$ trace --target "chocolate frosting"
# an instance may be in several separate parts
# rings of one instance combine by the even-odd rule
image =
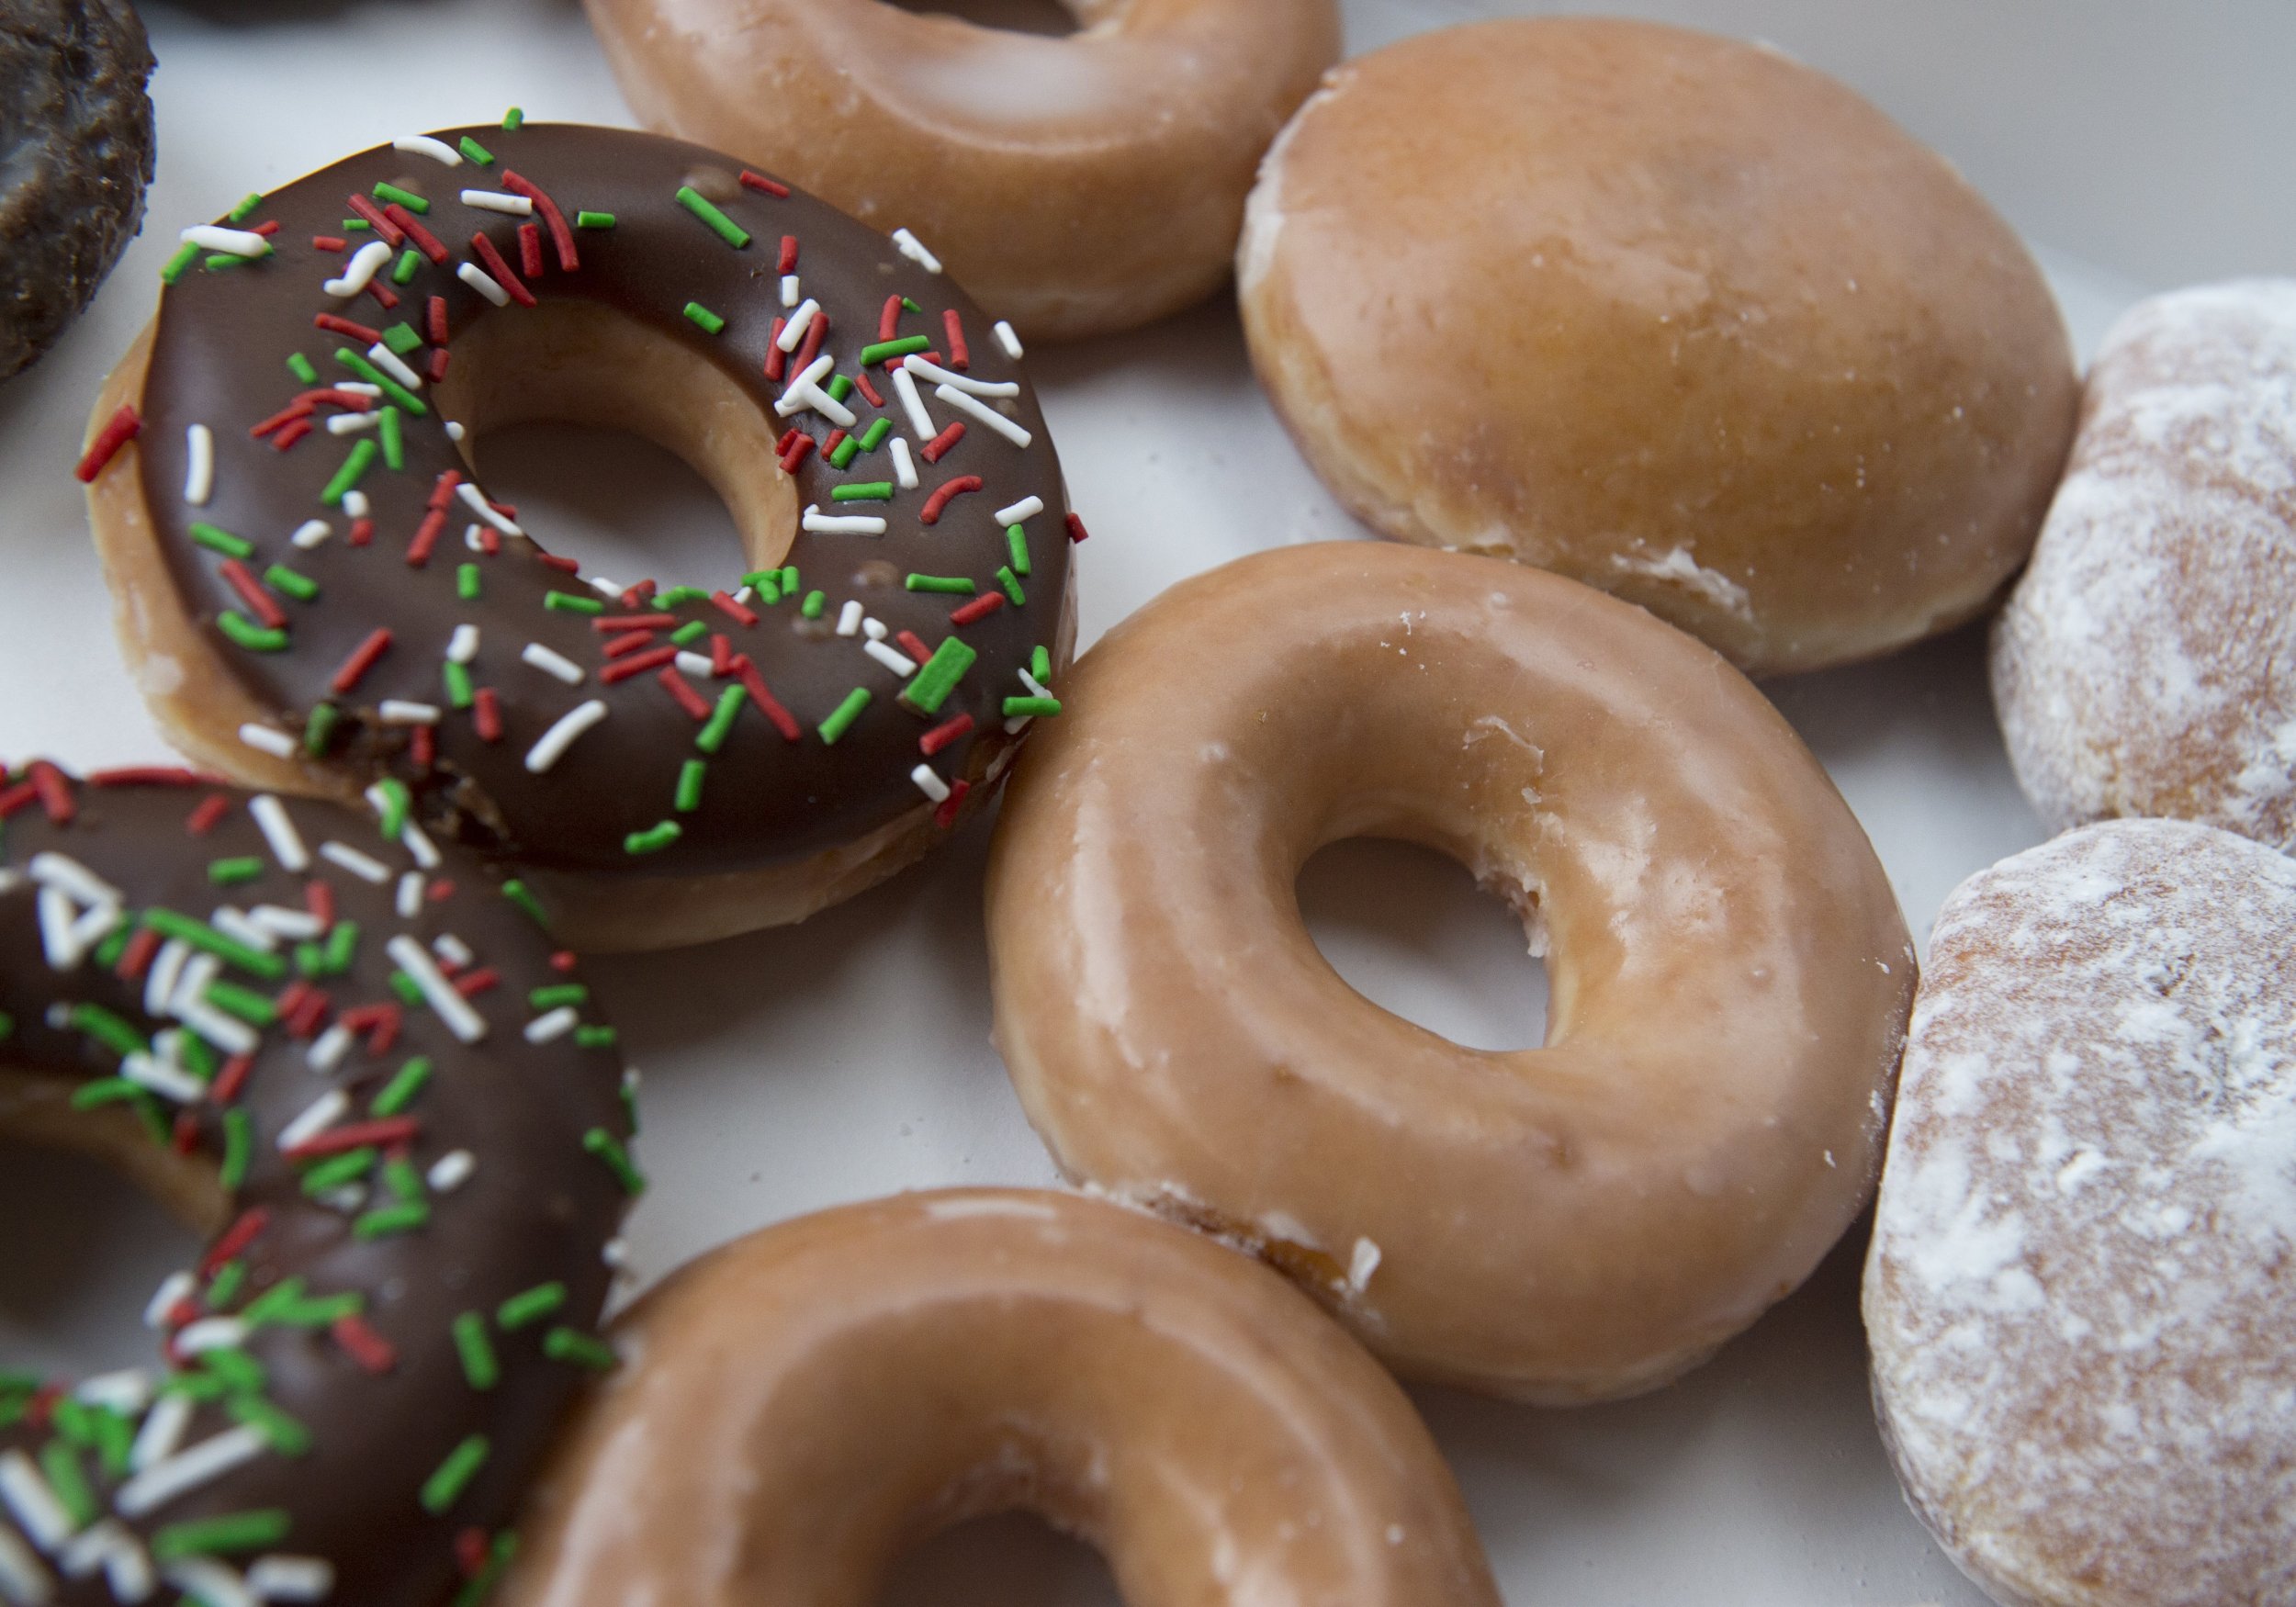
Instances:
[[[69,1579],[75,1546],[132,1574],[140,1556],[160,1579],[160,1601],[194,1593],[183,1566],[260,1580],[300,1573],[332,1579],[324,1598],[370,1607],[430,1607],[475,1563],[482,1573],[564,1406],[602,1354],[591,1335],[612,1277],[605,1254],[632,1188],[621,1060],[569,967],[467,852],[434,853],[418,831],[391,842],[353,811],[299,801],[279,805],[292,839],[260,825],[248,794],[183,777],[79,786],[39,765],[0,785],[0,1063],[73,1087],[89,1120],[132,1110],[161,1141],[215,1160],[231,1199],[228,1221],[194,1278],[154,1301],[167,1361],[145,1377],[163,1404],[139,1408],[115,1375],[83,1396],[0,1369],[0,1601],[28,1573],[69,1604],[134,1599],[102,1561]],[[178,1438],[179,1456],[253,1427],[266,1444],[251,1459],[142,1511],[123,1450],[183,1391],[198,1399]],[[402,938],[464,989],[483,1037],[408,995]],[[83,874],[118,893],[117,925],[76,956],[56,923],[65,916],[105,927]],[[22,1494],[28,1471],[68,1507],[84,1499],[65,1541],[41,1532]],[[223,962],[190,1006],[181,964],[206,946]],[[440,1474],[477,1436],[486,1455],[466,1485]],[[299,1121],[310,1151],[283,1150],[282,1135]],[[324,1124],[305,1114],[340,1094],[344,1101]],[[237,1532],[200,1524],[255,1513]],[[198,1595],[230,1604],[229,1580]]]
[[[414,789],[422,819],[509,858],[554,869],[681,877],[792,863],[932,805],[911,771],[927,761],[943,782],[983,778],[1035,651],[1058,641],[1070,562],[1060,471],[1029,382],[971,300],[916,256],[820,202],[744,176],[738,163],[697,146],[639,133],[576,125],[444,129],[430,138],[478,152],[451,168],[431,155],[378,146],[263,197],[231,228],[276,228],[269,256],[188,264],[163,294],[144,397],[141,474],[158,534],[185,603],[244,686],[299,743],[318,705],[334,708],[321,749],[362,781],[393,773]],[[839,469],[827,459],[833,424],[817,410],[782,421],[818,444],[794,467],[798,505],[886,521],[883,535],[799,532],[785,561],[799,572],[796,596],[772,603],[752,594],[749,626],[704,596],[668,606],[702,657],[746,655],[798,733],[792,740],[752,702],[740,706],[715,753],[696,750],[703,725],[653,669],[604,685],[610,635],[553,592],[625,616],[657,612],[646,592],[608,599],[515,535],[490,556],[465,545],[478,513],[440,478],[470,469],[422,386],[423,414],[400,409],[401,469],[377,455],[359,481],[371,528],[322,497],[370,434],[330,434],[331,400],[259,437],[249,433],[309,392],[358,377],[336,354],[369,345],[313,326],[320,313],[393,334],[410,368],[430,372],[431,298],[443,298],[447,354],[476,322],[527,315],[520,298],[499,309],[462,269],[467,264],[521,297],[601,306],[698,351],[767,411],[784,391],[766,372],[781,317],[782,238],[794,239],[800,287],[829,318],[825,352],[850,379],[891,297],[907,298],[896,335],[926,337],[948,365],[947,312],[967,336],[972,380],[1019,383],[1018,396],[982,401],[1030,433],[1025,450],[920,385],[935,430],[964,421],[963,439],[929,463],[881,358],[866,374],[884,406],[850,393],[856,434],[882,417],[909,441],[921,483],[881,501],[835,502],[837,488],[896,480],[890,437]],[[953,637],[979,657],[929,716],[899,702],[905,678],[833,627],[848,602],[931,652]],[[376,233],[345,230],[356,207],[386,209],[402,191],[428,205],[396,202],[444,253],[434,263],[421,234],[398,244],[372,288],[343,300],[321,289]],[[253,651],[220,626],[227,612],[260,627],[219,551],[194,541],[196,522],[253,545],[243,563],[285,624]],[[469,680],[500,700],[500,737],[482,736],[478,707],[455,708],[442,661],[460,624],[479,632]],[[608,713],[541,774],[526,756],[562,716],[595,698]],[[1014,600],[961,625],[949,617],[973,597],[905,589],[911,574],[960,580]],[[546,197],[567,228],[467,204],[464,189]],[[412,727],[382,721],[386,699],[438,706],[433,762],[423,765]],[[212,433],[213,492],[199,507],[185,500],[192,425]],[[337,673],[379,627],[391,643],[346,695],[332,690]],[[1035,498],[1044,506],[1023,522],[1026,577],[994,515]],[[521,657],[533,642],[583,670],[569,686]],[[870,702],[832,745],[821,728],[858,688]],[[713,706],[739,678],[690,669],[695,699]],[[920,736],[960,714],[972,719],[965,736],[921,754]],[[925,522],[935,491],[969,475],[983,483]],[[436,496],[446,504],[427,560],[412,554]],[[687,190],[749,239],[737,248],[680,190]],[[316,585],[309,601],[278,589],[274,565]],[[333,535],[305,551],[288,536],[317,518]],[[697,804],[678,794],[693,760],[706,764]],[[478,596],[457,595],[463,566],[476,565]],[[289,372],[298,353],[318,370],[316,386]],[[542,270],[518,237],[531,224]]]

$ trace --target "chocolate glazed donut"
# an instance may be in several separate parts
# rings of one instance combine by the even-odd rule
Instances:
[[[379,823],[334,807],[221,790],[183,771],[97,777],[83,787],[43,762],[0,785],[0,1134],[89,1149],[115,1162],[213,1234],[197,1268],[163,1284],[147,1315],[163,1339],[164,1365],[64,1384],[0,1370],[0,1602],[79,1606],[178,1598],[219,1606],[334,1600],[367,1607],[422,1607],[480,1597],[512,1548],[501,1532],[565,1404],[607,1353],[591,1332],[608,1289],[612,1236],[637,1184],[613,1032],[588,1019],[586,991],[519,907],[491,887],[469,855],[440,852],[405,817],[404,792],[385,788]]]
[[[186,751],[253,784],[338,792],[395,775],[426,823],[517,863],[562,938],[579,947],[662,947],[802,917],[913,860],[998,779],[1019,726],[1046,714],[1072,633],[1063,483],[1008,331],[993,330],[914,239],[895,242],[708,150],[647,135],[571,125],[454,129],[366,152],[189,231],[147,343],[122,364],[92,421],[91,509],[129,647],[157,712]],[[646,434],[691,460],[723,495],[743,534],[750,573],[713,589],[615,585],[546,553],[470,479],[469,444],[488,427],[531,418],[601,423]]]

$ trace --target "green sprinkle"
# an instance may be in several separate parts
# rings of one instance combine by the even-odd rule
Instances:
[[[431,204],[427,198],[397,185],[385,182],[377,182],[371,190],[374,197],[387,203],[395,203],[418,215],[427,214]]]
[[[70,1102],[73,1110],[85,1111],[129,1099],[141,1091],[139,1084],[118,1078],[108,1078],[81,1084],[72,1094]]]
[[[240,1347],[219,1347],[201,1354],[201,1364],[226,1393],[232,1391],[261,1394],[266,1387],[268,1374],[263,1365]]]
[[[598,1339],[566,1327],[550,1330],[544,1342],[545,1354],[551,1360],[563,1362],[602,1372],[612,1370],[619,1365],[619,1359],[609,1346]]]
[[[738,684],[726,687],[719,695],[715,707],[696,738],[696,747],[704,754],[715,755],[719,752],[727,737],[739,710],[748,695],[744,687]]]
[[[711,201],[689,185],[678,188],[676,198],[683,207],[700,219],[730,246],[736,249],[746,248],[752,237]]]
[[[304,750],[312,757],[321,757],[325,753],[333,730],[340,718],[340,711],[332,702],[321,702],[313,707],[307,718],[303,739]]]
[[[227,1412],[242,1424],[257,1429],[277,1453],[292,1457],[307,1454],[314,1442],[309,1429],[296,1418],[258,1396],[243,1395],[229,1402]]]
[[[505,898],[540,925],[547,927],[548,918],[541,904],[522,880],[511,879],[502,883],[501,891]]]
[[[726,326],[726,320],[695,301],[689,301],[683,308],[683,316],[707,332],[714,335],[722,332]]]
[[[235,1194],[244,1184],[252,1160],[253,1141],[252,1121],[245,1110],[232,1107],[223,1114],[224,1156],[219,1171],[219,1183],[227,1193]]]
[[[618,1030],[611,1026],[596,1025],[585,1025],[577,1028],[574,1036],[578,1047],[585,1049],[602,1049],[613,1047],[618,1040]]]
[[[208,875],[211,883],[227,886],[240,884],[261,878],[265,873],[265,861],[258,856],[220,859],[210,862],[208,867]]]
[[[402,287],[410,283],[422,267],[423,260],[421,253],[411,246],[403,251],[392,270],[391,276],[393,282]],[[403,355],[407,348],[401,348],[393,343],[392,349]],[[386,341],[389,342],[392,331],[385,331]]]
[[[1023,696],[1004,698],[1002,704],[1003,716],[1007,719],[1024,717],[1056,716],[1062,713],[1062,705],[1057,700],[1050,697]]]
[[[596,598],[554,590],[546,594],[544,604],[547,612],[571,612],[586,615],[600,615],[605,613],[605,603]]]
[[[651,828],[628,834],[625,840],[625,853],[634,856],[648,855],[667,848],[682,836],[682,829],[675,820],[665,820]]]
[[[861,449],[865,452],[877,450],[892,429],[891,419],[881,417],[871,423],[869,427],[859,438]]]
[[[147,1052],[149,1049],[148,1039],[121,1017],[100,1006],[83,1002],[72,1006],[69,1020],[75,1028],[96,1039],[123,1058],[130,1054]],[[259,872],[262,862],[256,861]]]
[[[905,296],[902,299],[902,305],[906,311],[912,313],[921,313],[923,310],[921,307],[912,299]]]
[[[163,1563],[193,1556],[254,1552],[274,1546],[287,1538],[292,1523],[286,1511],[270,1509],[167,1525],[153,1533],[149,1548],[153,1561]]]
[[[709,622],[696,619],[680,627],[670,635],[670,642],[681,646],[691,646],[710,635]]]
[[[612,230],[615,225],[615,215],[610,212],[591,210],[578,210],[575,220],[577,228],[588,230]]]
[[[406,321],[400,320],[392,323],[382,332],[383,343],[389,350],[402,357],[420,348],[423,343],[421,336]]]
[[[1052,657],[1048,649],[1041,645],[1032,649],[1030,669],[1031,677],[1041,683],[1049,684],[1052,674]]]
[[[926,714],[937,714],[945,701],[977,659],[977,650],[955,636],[946,637],[928,662],[907,682],[900,696],[902,702]]]
[[[570,1005],[579,1006],[588,1001],[590,990],[581,983],[563,983],[545,986],[532,990],[529,995],[530,1007],[538,1012]]]
[[[370,1107],[373,1116],[383,1118],[394,1118],[407,1108],[420,1094],[433,1074],[433,1063],[428,1057],[418,1056],[410,1060],[375,1098]]]
[[[0,1011],[0,1042],[4,1042],[14,1035],[14,1019],[6,1011]]]
[[[782,599],[777,571],[760,571],[745,578],[744,584],[751,589],[756,601],[769,606],[778,603]]]
[[[664,590],[654,600],[653,606],[658,611],[667,611],[683,602],[706,601],[711,594],[705,588],[680,585]]]
[[[95,952],[96,961],[100,968],[108,969],[114,967],[124,953],[130,938],[127,929],[116,927],[98,946]]]
[[[180,1052],[189,1070],[203,1082],[212,1083],[220,1067],[214,1056],[214,1051],[196,1034],[185,1034],[179,1039]]]
[[[494,160],[492,154],[467,134],[459,137],[458,149],[467,159],[478,165],[490,165]]]
[[[402,1004],[411,1008],[420,1008],[424,1006],[426,1000],[419,984],[404,972],[393,970],[388,978],[388,983]]]
[[[386,467],[393,471],[403,470],[405,460],[400,412],[395,406],[387,405],[381,410],[377,432]]]
[[[436,1517],[451,1509],[487,1462],[490,1444],[484,1435],[473,1434],[457,1445],[422,1486],[419,1499],[424,1511]]]
[[[675,793],[674,806],[681,813],[690,814],[698,810],[702,803],[703,784],[707,769],[706,759],[690,759],[682,763]]]
[[[793,596],[799,589],[799,571],[795,565],[785,565],[781,571],[781,589],[784,595]]]
[[[418,1201],[425,1197],[427,1190],[424,1179],[409,1160],[399,1158],[387,1162],[383,1169],[384,1183],[394,1197],[402,1201]]]
[[[490,1556],[480,1569],[465,1583],[453,1601],[451,1607],[482,1607],[517,1555],[517,1535],[506,1530],[495,1539]]]
[[[501,1378],[501,1367],[489,1336],[485,1318],[477,1312],[465,1312],[455,1318],[452,1326],[453,1336],[467,1381],[472,1389],[481,1392],[490,1390]]]
[[[75,1527],[84,1527],[96,1520],[101,1510],[74,1449],[62,1441],[52,1441],[43,1447],[39,1456],[40,1467],[55,1496],[70,1513]]]
[[[342,220],[342,228],[345,234],[370,230],[372,226],[366,219],[356,218],[349,218]]]
[[[267,1028],[277,1021],[278,1013],[275,1005],[264,995],[230,983],[218,981],[209,983],[202,996],[206,1002],[251,1025],[259,1028]]]
[[[506,1332],[514,1332],[554,1314],[564,1307],[569,1293],[563,1283],[550,1282],[523,1292],[507,1299],[497,1309],[496,1322]]]
[[[1007,526],[1006,534],[1011,559],[1010,567],[1016,575],[1025,577],[1030,573],[1030,569],[1026,533],[1020,524]]]
[[[382,794],[382,803],[378,812],[378,831],[386,842],[397,842],[403,832],[411,812],[412,799],[405,783],[395,777],[386,777],[377,783],[377,791]]]
[[[174,285],[187,270],[199,254],[199,249],[196,244],[186,242],[171,256],[161,271],[161,276],[164,284]]]
[[[302,1276],[289,1276],[266,1291],[241,1313],[242,1320],[253,1327],[277,1320],[280,1314],[301,1300],[307,1285]]]
[[[294,377],[306,386],[316,385],[319,377],[317,368],[305,354],[298,351],[290,354],[287,360],[287,365]]]
[[[457,711],[469,709],[475,702],[475,690],[467,666],[453,660],[445,660],[442,667],[442,672],[450,707]]]
[[[826,593],[816,589],[807,594],[801,604],[801,615],[807,619],[819,619],[826,610]]]
[[[243,221],[262,207],[264,197],[260,192],[251,192],[240,201],[227,216],[227,220],[234,224]]]
[[[850,376],[840,374],[834,376],[825,389],[831,399],[841,402],[850,395],[853,388],[853,382]]]
[[[117,1411],[108,1408],[96,1407],[89,1409],[89,1418],[95,1432],[96,1444],[104,1476],[115,1481],[123,1481],[131,1470],[132,1449],[137,1432],[136,1426]]]
[[[1024,606],[1026,601],[1025,594],[1011,568],[1006,567],[997,570],[997,578],[1007,595],[1016,606]]]
[[[274,564],[265,568],[264,579],[280,592],[302,602],[310,602],[318,597],[320,589],[316,581],[281,564]]]
[[[367,383],[375,385],[387,399],[415,417],[428,416],[429,407],[411,391],[377,367],[362,354],[346,347],[337,347],[333,353],[335,360]]]
[[[855,688],[818,727],[819,735],[826,745],[834,745],[850,727],[872,701],[872,694],[867,688]]]
[[[210,1309],[220,1310],[228,1309],[240,1291],[248,1271],[243,1261],[233,1259],[218,1270],[206,1293],[206,1301]]]
[[[467,601],[478,600],[481,596],[482,578],[479,566],[475,563],[465,563],[458,566],[456,583],[458,600]]]
[[[321,492],[321,503],[330,507],[339,506],[344,495],[355,486],[378,455],[379,448],[374,440],[363,438],[355,442],[347,459]]]
[[[355,1237],[364,1241],[390,1236],[420,1229],[427,1223],[431,1213],[428,1206],[421,1203],[405,1203],[367,1212],[355,1219],[353,1230]]]
[[[848,468],[861,449],[859,439],[850,436],[842,440],[828,455],[828,459],[833,466],[841,470]]]
[[[253,543],[213,524],[196,521],[189,524],[188,533],[194,543],[228,556],[243,560],[253,556],[255,550]]]
[[[507,130],[514,130],[521,127],[525,118],[522,108],[512,107],[506,111],[501,122],[501,127]]]
[[[864,345],[859,354],[858,362],[863,367],[872,366],[883,362],[929,351],[932,343],[929,336],[914,335]]]
[[[254,624],[234,611],[225,611],[218,616],[218,626],[235,645],[248,651],[268,653],[286,651],[291,643],[285,629],[267,629]]]
[[[234,253],[218,253],[205,257],[202,266],[206,271],[215,272],[242,267],[248,260]]]
[[[838,502],[861,500],[889,501],[893,498],[895,487],[892,481],[877,481],[840,485],[832,489],[832,500]]]
[[[329,1158],[314,1165],[302,1175],[301,1187],[306,1197],[316,1197],[332,1190],[363,1179],[378,1158],[379,1152],[370,1145]]]
[[[329,936],[327,947],[327,960],[332,972],[338,974],[348,970],[355,952],[360,928],[357,923],[345,920],[338,922]]]
[[[623,1145],[602,1128],[592,1128],[583,1134],[582,1147],[609,1168],[628,1194],[635,1197],[643,1193],[647,1186],[643,1177],[633,1164]]]
[[[976,591],[975,582],[969,578],[935,576],[910,572],[905,579],[905,587],[908,591],[971,595]]]

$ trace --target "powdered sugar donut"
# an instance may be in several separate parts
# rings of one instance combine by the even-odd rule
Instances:
[[[2296,1603],[2296,862],[2237,837],[2182,821],[2127,821],[2084,827],[1978,874],[1954,893],[1940,916],[1912,1024],[1863,1291],[1877,1410],[1910,1502],[1958,1563],[2000,1602],[2063,1607],[2188,1607]]]
[[[2073,457],[2032,560],[1994,633],[1995,699],[2019,778],[2039,812],[2056,827],[2124,815],[2192,818],[2284,848],[2296,844],[2296,279],[2246,281],[2183,290],[2142,302],[2110,332],[2090,378]]]

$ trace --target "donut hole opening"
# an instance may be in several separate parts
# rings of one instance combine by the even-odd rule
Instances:
[[[1016,1511],[963,1521],[919,1542],[895,1563],[877,1600],[878,1607],[1124,1607],[1106,1561],[1092,1546],[1063,1533],[1032,1512]]]
[[[1388,838],[1352,837],[1327,844],[1311,854],[1296,879],[1296,894],[1305,927],[1323,958],[1352,989],[1379,1007],[1469,1050],[1511,1051],[1541,1047],[1546,1039],[1549,982],[1543,959],[1530,951],[1524,913],[1480,886],[1459,860],[1420,844]]]
[[[794,482],[779,469],[774,447],[783,426],[730,376],[690,346],[629,316],[591,302],[560,301],[474,322],[456,342],[456,361],[434,392],[441,413],[463,425],[462,455],[491,498],[517,506],[520,523],[549,550],[628,586],[644,579],[732,590],[741,573],[780,566],[793,544],[799,518]]]
[[[1049,37],[1064,37],[1075,33],[1093,11],[1109,9],[1105,0],[1097,6],[1090,0],[1074,0],[1073,5],[1064,5],[1061,0],[877,0],[890,8],[914,14],[952,17],[993,30]]]

